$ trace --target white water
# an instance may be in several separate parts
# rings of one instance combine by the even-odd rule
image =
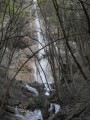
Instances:
[[[49,111],[52,111],[54,106],[55,109],[55,114],[60,111],[60,105],[52,103],[50,105]]]
[[[23,116],[24,115],[20,115],[19,113],[19,111],[16,105],[15,112],[15,116],[21,120],[25,120]]]
[[[20,120],[43,120],[43,119],[42,115],[41,110],[34,110],[33,112],[31,111],[27,111],[25,115],[21,115],[19,110],[16,105],[15,112],[16,115],[15,116]],[[50,107],[48,111],[52,113],[54,107],[55,110],[55,113],[53,114],[55,114],[60,111],[60,105],[52,103],[51,102]]]
[[[25,115],[21,115],[18,108],[17,109],[17,105],[15,109],[15,113],[16,115],[15,116],[20,120],[43,120],[43,119],[42,115],[41,110],[35,110],[32,112],[33,111],[28,111]],[[60,107],[60,105],[52,103],[51,102],[50,107],[48,110],[50,112],[54,111],[52,110],[55,109],[55,113],[54,113],[55,115],[58,111],[59,113]],[[25,86],[28,90],[33,92],[34,93],[38,96],[39,94],[36,88],[32,87],[27,84]],[[48,91],[46,94],[49,95]]]
[[[37,38],[39,42],[38,48],[41,49],[43,45],[44,46],[44,40],[43,40],[43,37],[41,33],[41,25],[40,25],[40,19],[39,19],[38,10],[39,10],[38,6],[37,6],[37,0],[33,0],[34,4],[33,8],[35,9],[36,11],[35,11],[36,13],[35,13],[36,16],[35,16],[35,25],[36,27],[35,27],[37,32]],[[49,94],[49,87],[46,80],[46,78],[47,76],[45,76],[47,71],[46,70],[47,70],[47,64],[48,64],[48,61],[46,59],[41,59],[40,64],[42,66],[42,69],[41,68],[39,68],[39,71],[40,71],[40,75],[38,74],[38,80],[37,81],[40,81],[41,80],[45,84],[45,87],[47,89],[47,93],[46,93],[47,95]],[[44,53],[45,54],[44,49],[39,52],[39,56],[40,58],[43,58]],[[40,77],[40,76],[42,76]],[[41,43],[41,44],[40,44]],[[43,70],[42,70],[43,69]]]
[[[27,84],[24,86],[30,91],[36,94],[37,97],[39,94],[36,88],[32,87]]]
[[[40,110],[36,110],[32,112],[30,111],[28,111],[25,115],[21,115],[19,112],[18,108],[16,106],[15,111],[16,115],[15,116],[20,120],[39,120],[37,119],[43,120],[43,118]]]
[[[15,116],[20,120],[43,120],[43,119],[42,115],[41,110],[34,110],[33,112],[31,111],[27,111],[25,115],[21,115],[18,108],[17,109],[17,105],[15,109],[15,113],[16,115]],[[55,110],[55,113],[53,114],[55,114],[60,111],[60,105],[52,103],[51,102],[49,110],[47,111],[52,112],[53,110],[53,106]]]
[[[43,118],[40,110],[36,110],[33,112],[29,112],[25,115],[25,119],[23,120],[39,120],[37,119],[43,120]]]

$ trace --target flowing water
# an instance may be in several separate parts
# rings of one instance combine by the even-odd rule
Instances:
[[[19,119],[20,120],[43,120],[43,119],[42,115],[41,110],[34,110],[33,112],[31,111],[27,111],[25,115],[21,115],[19,112],[18,108],[16,106],[15,110],[17,119],[18,117]],[[60,110],[60,106],[56,104],[50,104],[50,107],[49,112],[52,112],[53,108],[54,106],[55,108],[55,113],[53,114],[55,114]]]
[[[44,54],[45,54],[44,50],[41,50],[39,53],[39,58],[41,58],[40,62],[40,66],[42,66],[42,68],[39,68],[40,74],[39,73],[36,77],[37,72],[36,71],[36,67],[34,66],[35,71],[34,75],[35,73],[35,78],[37,82],[43,81],[42,82],[44,83],[45,87],[46,90],[45,95],[49,95],[49,92],[51,88],[50,87],[47,83],[46,76],[45,77],[47,70],[48,60],[46,59],[42,59]],[[44,46],[45,45],[43,39],[43,37],[41,33],[41,28],[40,21],[38,13],[39,8],[38,8],[37,4],[37,0],[33,0],[33,8],[35,11],[35,28],[37,32],[37,39],[39,43],[38,44],[38,48],[41,49],[43,45]],[[32,112],[31,111],[27,112],[26,113],[25,115],[21,115],[17,107],[15,108],[16,114],[16,115],[19,119],[20,117],[20,120],[43,120],[42,113],[41,115],[41,110],[36,110]],[[39,95],[39,94],[36,88],[32,87],[27,84],[25,86],[27,90],[28,90],[32,92],[37,96]],[[55,109],[55,114],[60,110],[60,106],[56,104],[52,104],[51,102],[50,107],[48,110],[49,112],[53,110],[53,106]]]
[[[36,94],[37,97],[39,94],[36,88],[32,87],[27,84],[26,83],[26,88],[30,91]]]
[[[18,106],[16,106],[15,111],[15,116],[20,120],[43,120],[43,119],[42,115],[41,110],[37,109],[39,110],[34,110],[33,112],[31,111],[27,111],[26,110],[25,115],[21,114],[20,110],[16,107]],[[50,109],[49,107],[48,112],[52,113],[52,112],[54,108],[54,114],[56,114],[60,109],[60,105],[54,103],[50,103]],[[39,94],[36,88],[32,87],[27,84],[25,86],[26,89],[32,92],[37,96],[39,95]]]
[[[19,120],[43,120],[43,118],[40,110],[34,110],[33,112],[31,111],[27,111],[25,115],[21,115],[19,112],[18,108],[16,106],[15,110],[16,116]]]
[[[38,77],[37,81],[42,81],[44,84],[47,92],[50,92],[49,91],[49,87],[47,83],[47,78],[46,73],[47,75],[47,70],[48,60],[47,59],[43,59],[43,54],[44,56],[45,52],[43,48],[39,53],[38,57],[39,56],[40,59],[41,57],[40,64],[41,67],[39,67],[40,74],[37,75]],[[35,24],[36,28],[35,26],[37,33],[37,39],[39,43],[38,44],[38,48],[41,49],[45,44],[44,45],[44,40],[45,40],[43,35],[42,34],[40,20],[39,16],[38,12],[39,14],[39,9],[37,5],[37,0],[33,0],[34,6],[33,7],[35,11]],[[50,93],[46,93],[48,94]]]

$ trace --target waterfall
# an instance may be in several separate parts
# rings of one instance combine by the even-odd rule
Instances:
[[[33,7],[35,11],[35,26],[37,33],[37,38],[39,43],[38,44],[38,48],[41,49],[42,47],[42,46],[46,45],[44,44],[43,35],[40,33],[42,33],[41,28],[39,16],[38,11],[39,9],[37,5],[37,0],[33,0],[34,5],[33,6]],[[38,74],[38,80],[37,81],[43,80],[42,81],[44,84],[47,91],[49,92],[49,87],[46,80],[46,74],[47,66],[48,62],[47,59],[43,59],[43,56],[45,53],[43,48],[39,53],[39,58],[41,58],[40,63],[40,64],[42,68],[39,68],[40,74],[39,76]]]

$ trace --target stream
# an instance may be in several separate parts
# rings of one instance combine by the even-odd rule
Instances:
[[[30,111],[28,109],[23,116],[23,114],[20,113],[22,113],[18,107],[16,105],[15,112],[15,116],[20,120],[43,120],[43,117],[40,109],[35,109],[34,111]],[[60,111],[60,105],[54,103],[50,103],[50,109],[49,107],[48,112],[52,113],[53,109],[55,109],[54,114],[54,115],[58,112]],[[27,84],[25,84],[25,88],[30,91],[33,92],[37,97],[39,94],[36,88],[32,87]]]
[[[43,120],[43,118],[40,110],[34,110],[33,112],[31,111],[27,111],[25,115],[21,115],[19,112],[18,108],[16,106],[15,110],[16,116],[19,120]]]

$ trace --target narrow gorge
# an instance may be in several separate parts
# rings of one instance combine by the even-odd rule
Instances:
[[[90,83],[89,85],[90,77],[90,29],[90,12],[89,8],[90,4],[89,0],[53,0],[1,0],[0,3],[0,120],[90,120]]]

